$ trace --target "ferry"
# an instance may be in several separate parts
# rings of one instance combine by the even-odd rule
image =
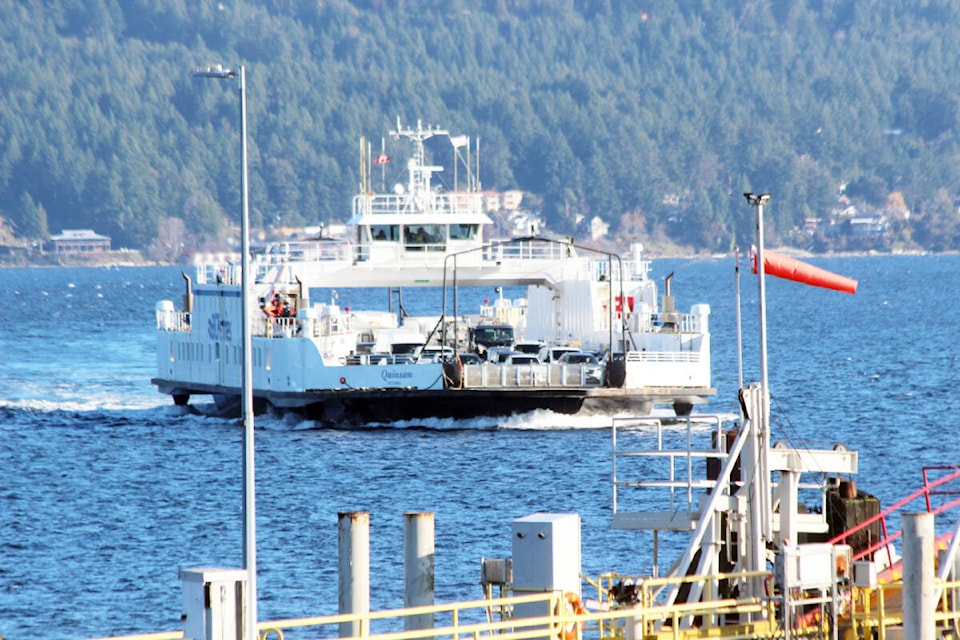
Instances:
[[[378,193],[370,177],[382,154],[361,153],[364,168],[360,193],[353,198],[348,238],[277,242],[252,255],[248,294],[257,301],[248,305],[253,366],[252,383],[256,411],[294,411],[320,423],[353,425],[434,417],[500,416],[545,409],[564,414],[626,411],[648,415],[655,406],[665,406],[684,416],[715,393],[710,380],[709,304],[693,304],[687,314],[676,309],[668,275],[662,296],[637,243],[625,257],[576,245],[571,239],[531,236],[487,240],[493,221],[486,212],[475,167],[467,166],[465,189],[438,182],[443,167],[428,162],[428,142],[454,153],[454,167],[462,161],[461,137],[431,126],[402,127],[399,120],[391,138],[408,148],[405,181]],[[157,374],[152,383],[181,406],[197,396],[211,396],[222,411],[237,410],[241,393],[243,282],[241,264],[229,261],[198,265],[194,276],[186,276],[182,306],[167,299],[156,304]],[[375,309],[359,309],[345,300],[317,300],[310,291],[334,287],[340,292],[372,287],[401,292],[406,287],[442,287],[443,307],[431,318],[412,318]],[[525,285],[526,295],[516,300],[498,299],[476,311],[459,308],[458,288],[480,286],[496,289]],[[552,350],[563,347],[594,355],[567,363],[551,358]],[[538,345],[535,359],[508,356],[529,343]],[[478,335],[501,334],[501,344],[493,350]]]

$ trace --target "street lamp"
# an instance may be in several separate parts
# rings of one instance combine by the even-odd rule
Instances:
[[[770,199],[772,194],[766,193],[757,195],[749,192],[743,194],[749,204],[757,209],[757,238],[756,259],[758,278],[758,294],[760,345],[760,372],[761,376],[760,415],[752,417],[756,442],[753,453],[754,459],[754,480],[752,484],[751,516],[750,548],[751,564],[753,569],[758,570],[766,565],[763,554],[764,540],[772,540],[772,524],[770,515],[774,509],[770,506],[771,496],[765,488],[770,477],[769,444],[769,418],[770,397],[768,380],[766,324],[763,209]],[[761,593],[762,587],[758,584],[753,584],[754,593]]]
[[[201,78],[224,79],[239,78],[241,157],[241,300],[242,326],[242,411],[244,427],[243,452],[243,568],[247,570],[247,626],[244,632],[247,638],[253,640],[257,638],[256,530],[254,439],[254,428],[251,331],[251,313],[248,277],[250,273],[247,130],[245,86],[245,67],[241,64],[237,70],[224,68],[219,65],[196,69],[193,75]]]

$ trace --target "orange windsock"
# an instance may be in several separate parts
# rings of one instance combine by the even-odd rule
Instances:
[[[854,279],[836,274],[820,268],[769,250],[764,250],[764,270],[766,274],[811,285],[853,294],[857,291],[858,281]],[[751,254],[753,273],[758,273],[756,248],[752,248]]]

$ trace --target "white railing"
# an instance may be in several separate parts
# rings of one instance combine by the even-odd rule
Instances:
[[[695,489],[712,489],[717,480],[710,478],[709,461],[714,460],[718,471],[727,456],[721,416],[705,415],[685,419],[685,429],[665,431],[662,420],[652,417],[612,418],[612,457],[613,513],[618,514],[620,489],[666,489],[667,499],[657,498],[649,501],[661,506],[661,510],[673,512],[680,510],[692,512],[698,509]],[[708,431],[710,443],[695,449],[693,440],[696,434],[704,435],[702,430],[694,430],[694,424],[705,424],[714,426]],[[618,431],[631,430],[631,437],[618,439]],[[637,462],[628,469],[623,468],[630,461]],[[631,444],[628,448],[623,446],[625,440]]]
[[[191,330],[191,323],[190,314],[185,312],[165,311],[158,311],[156,314],[156,327],[158,331],[178,332],[189,333]]]
[[[253,323],[252,335],[259,337],[281,338],[292,337],[322,338],[351,332],[352,325],[350,316],[343,314],[338,315],[326,315],[315,318],[303,317],[257,317]]]
[[[575,387],[603,387],[603,369],[599,367],[599,375],[589,376],[591,371],[597,373],[598,365],[572,364],[521,364],[517,365],[497,364],[475,364],[463,366],[463,388],[552,388]]]
[[[659,363],[697,363],[701,361],[701,353],[697,351],[628,351],[626,355],[626,362]]]
[[[432,194],[415,193],[397,195],[393,194],[361,195],[355,196],[353,202],[353,217],[368,215],[437,213],[442,214],[483,214],[482,195],[474,193],[458,193]]]

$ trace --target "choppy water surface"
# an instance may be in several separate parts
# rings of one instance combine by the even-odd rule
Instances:
[[[0,270],[0,397],[0,636],[74,638],[179,629],[181,567],[241,565],[241,430],[235,422],[182,411],[149,385],[154,365],[153,307],[157,299],[180,299],[184,282],[176,268]],[[607,419],[540,413],[502,420],[440,421],[376,426],[361,430],[318,429],[311,423],[272,417],[258,418],[256,440],[260,619],[335,613],[337,580],[337,512],[352,510],[370,511],[372,607],[402,607],[402,514],[408,511],[433,511],[436,518],[437,601],[479,597],[479,558],[510,556],[510,521],[536,511],[580,513],[583,523],[583,572],[647,572],[651,564],[649,535],[611,531],[610,436]],[[960,260],[958,255],[817,259],[816,264],[860,280],[860,290],[853,296],[771,279],[767,283],[770,380],[774,401],[774,439],[817,447],[842,442],[861,451],[859,484],[889,504],[918,486],[922,464],[960,463],[956,393]],[[682,310],[697,302],[710,303],[716,397],[702,412],[734,413],[737,379],[733,260],[664,260],[654,264],[655,278],[675,272],[673,291]],[[745,380],[758,379],[756,278],[746,272],[741,279]],[[407,290],[403,302],[411,313],[436,313],[439,293]],[[386,301],[386,293],[369,293],[366,300],[340,290],[340,304],[361,308]],[[461,295],[460,305],[473,307],[493,291]]]

